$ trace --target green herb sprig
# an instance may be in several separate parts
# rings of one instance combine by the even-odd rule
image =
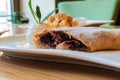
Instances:
[[[42,17],[40,8],[37,4],[35,11],[33,10],[32,6],[32,2],[33,1],[29,0],[28,4],[29,6],[29,8],[34,19],[37,24],[43,24],[45,20],[49,18],[54,12],[58,10],[57,8],[49,13],[48,15],[47,13],[47,17],[46,15],[41,21],[41,17]]]

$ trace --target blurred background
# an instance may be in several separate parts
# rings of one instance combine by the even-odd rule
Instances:
[[[0,23],[9,21],[13,21],[16,23],[21,23],[18,21],[19,22],[15,21],[14,20],[14,19],[16,20],[18,19],[19,21],[21,17],[22,20],[26,20],[25,22],[23,21],[23,23],[27,23],[27,22],[31,23],[35,23],[34,22],[33,18],[28,7],[28,1],[30,0],[2,0],[0,4]],[[37,5],[39,5],[41,9],[42,15],[42,17],[46,16],[48,13],[55,9],[58,5],[58,3],[68,1],[85,1],[83,0],[32,0],[33,7]],[[118,15],[116,16],[119,17],[119,13],[117,12],[116,14]],[[119,7],[118,5],[117,7]],[[117,19],[119,18],[115,18]]]
[[[3,31],[5,28],[5,30],[10,29],[10,25],[13,24],[33,24],[36,22],[33,19],[32,15],[31,15],[28,5],[28,1],[30,0],[2,0],[0,3],[0,31]],[[86,1],[84,0],[32,0],[33,8],[37,5],[39,5],[42,13],[42,18],[46,16],[46,15],[57,7],[59,6],[57,5],[61,2],[70,1],[70,2],[75,1]],[[118,3],[117,8],[117,10],[115,14],[116,17],[114,18],[115,22],[115,25],[120,25],[120,13],[119,9],[120,5]],[[110,1],[112,0],[107,0]],[[120,1],[120,0],[117,0],[119,1]]]

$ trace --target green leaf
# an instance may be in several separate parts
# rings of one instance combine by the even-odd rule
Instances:
[[[41,20],[41,13],[40,8],[37,4],[36,9],[35,11],[32,7],[32,3],[31,0],[29,0],[28,4],[32,15],[34,19],[37,24],[42,24],[47,18],[48,20],[48,17],[52,15],[56,10],[59,10],[57,8],[51,12],[46,16],[45,15],[45,19],[44,17],[42,21]]]
[[[41,21],[40,23],[41,19],[41,13],[40,8],[37,4],[36,9],[36,15],[38,19],[38,22],[40,25]]]
[[[36,22],[37,24],[38,22],[35,16],[35,13],[32,7],[32,3],[31,0],[29,0],[28,4],[32,15]]]
[[[42,21],[41,24],[47,19],[57,10],[59,9],[57,7],[56,9],[52,11],[46,16],[45,17]]]

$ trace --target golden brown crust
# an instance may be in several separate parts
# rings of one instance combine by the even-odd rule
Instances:
[[[42,43],[38,41],[39,38],[43,36],[50,31],[47,29],[45,29],[39,32],[36,32],[34,35],[33,40],[34,44],[36,47],[37,48],[46,48],[46,46],[42,44]]]
[[[94,51],[103,50],[107,50],[111,49],[109,50],[113,49],[112,50],[116,49],[120,49],[120,29],[109,29],[97,28],[93,28],[89,27],[91,28],[77,28],[70,31],[68,31],[68,35],[69,34],[73,36],[75,36],[73,37],[79,40],[85,45],[87,46],[89,50],[87,51]]]
[[[107,50],[115,50],[120,49],[120,29],[106,29],[102,28],[88,27],[89,28],[81,27],[77,27],[73,28],[61,28],[50,30],[45,31],[47,32],[42,32],[38,34],[37,34],[33,37],[37,38],[38,35],[39,37],[43,35],[45,35],[43,34],[51,31],[62,31],[67,34],[70,35],[76,39],[82,42],[87,48],[86,52],[87,51],[92,51]],[[39,44],[40,45],[35,44],[37,45],[37,47],[41,45]],[[36,43],[36,40],[34,40],[35,42]],[[46,47],[43,45],[42,45],[42,46]],[[63,49],[65,47],[61,48]],[[65,45],[61,45],[63,46]]]

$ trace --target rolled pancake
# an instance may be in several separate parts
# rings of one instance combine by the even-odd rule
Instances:
[[[64,49],[72,50],[85,51],[91,51],[108,50],[116,50],[120,49],[120,29],[109,29],[94,27],[62,27],[64,28],[60,28],[49,30],[46,29],[40,32],[37,32],[34,36],[34,43],[37,48],[47,48]]]

